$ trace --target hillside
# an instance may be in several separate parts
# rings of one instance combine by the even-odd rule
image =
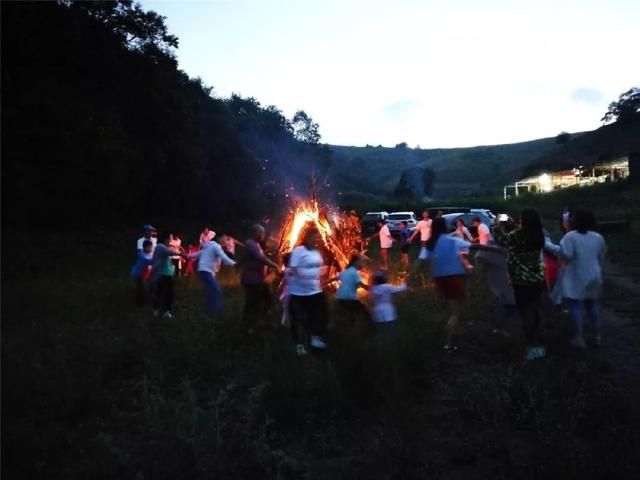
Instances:
[[[372,147],[331,146],[333,153],[333,163],[331,169],[333,184],[347,197],[390,196],[404,171],[415,167],[430,168],[435,172],[434,198],[445,198],[469,195],[499,195],[503,184],[514,180],[526,174],[543,169],[560,169],[573,165],[592,163],[600,159],[612,158],[640,149],[640,123],[622,125],[612,124],[590,132],[574,133],[566,144],[558,145],[554,137],[510,144],[461,148],[435,149],[415,149],[399,146],[394,148]]]

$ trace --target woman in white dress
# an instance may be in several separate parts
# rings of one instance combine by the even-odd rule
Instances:
[[[571,345],[578,348],[585,348],[585,342],[583,337],[584,315],[585,309],[591,320],[595,344],[599,345],[601,341],[601,318],[597,303],[602,293],[602,270],[601,266],[606,253],[606,245],[602,235],[592,230],[595,226],[595,221],[593,213],[588,211],[577,211],[572,219],[573,230],[567,233],[560,242],[560,253],[565,265],[556,286],[558,291],[554,293],[568,300],[571,320]]]

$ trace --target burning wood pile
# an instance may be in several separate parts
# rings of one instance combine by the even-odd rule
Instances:
[[[281,255],[291,251],[300,244],[306,233],[310,229],[317,229],[322,242],[320,249],[328,269],[327,274],[328,278],[332,278],[339,272],[346,268],[353,254],[359,254],[363,253],[365,246],[362,236],[361,227],[358,217],[353,213],[344,213],[335,208],[329,206],[319,207],[318,202],[315,198],[308,202],[300,202],[293,208],[286,218],[282,230],[278,253]]]

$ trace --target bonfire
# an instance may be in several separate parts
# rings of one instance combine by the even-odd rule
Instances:
[[[353,254],[363,254],[365,246],[362,237],[361,227],[358,217],[352,213],[346,213],[328,205],[321,208],[314,197],[311,201],[297,203],[286,217],[283,227],[278,251],[281,255],[291,251],[300,244],[308,229],[316,229],[319,233],[322,243],[320,250],[328,268],[327,277],[332,278],[347,266]]]

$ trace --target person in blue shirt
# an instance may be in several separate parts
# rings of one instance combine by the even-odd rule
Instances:
[[[137,252],[136,257],[136,261],[132,268],[131,267],[130,276],[135,280],[136,286],[136,303],[139,307],[145,305],[149,296],[149,290],[148,279],[149,279],[152,261],[154,245],[150,238],[142,241],[141,248]]]
[[[343,326],[345,331],[357,332],[366,329],[370,327],[371,321],[369,313],[366,307],[358,298],[358,291],[361,287],[366,290],[368,287],[363,281],[360,272],[362,270],[364,261],[362,257],[356,254],[352,256],[351,260],[347,266],[333,281],[338,280],[340,284],[337,290],[336,295],[338,306],[341,313],[339,316],[343,321]]]
[[[458,349],[452,343],[454,331],[458,323],[459,313],[466,296],[466,276],[473,270],[473,266],[468,262],[467,257],[469,251],[470,243],[459,238],[447,235],[447,226],[444,218],[436,218],[433,222],[431,236],[420,252],[420,259],[429,261],[432,275],[436,289],[447,301],[450,313],[447,324],[447,328],[445,350],[454,350]]]
[[[400,235],[401,261],[405,272],[410,272],[409,250],[411,242],[409,240],[411,233],[408,228],[408,222],[402,220],[401,224]]]

